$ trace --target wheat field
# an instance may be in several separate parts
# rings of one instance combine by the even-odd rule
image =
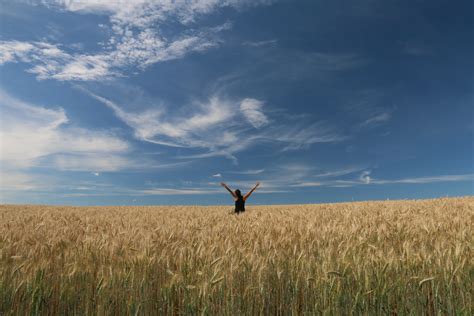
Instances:
[[[0,205],[0,315],[46,314],[51,315],[186,315],[204,314],[229,315],[351,314],[473,315],[473,250],[474,197],[429,200],[368,202],[310,205],[248,206],[247,212],[241,215],[230,214],[231,206],[67,207],[14,205]]]

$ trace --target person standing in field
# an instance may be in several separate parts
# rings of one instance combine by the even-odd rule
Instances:
[[[245,203],[246,201],[250,196],[257,188],[260,184],[260,182],[257,182],[255,186],[246,194],[243,197],[239,188],[234,191],[233,191],[223,182],[221,182],[221,185],[233,196],[235,203],[235,208],[234,213],[239,214],[245,212]]]

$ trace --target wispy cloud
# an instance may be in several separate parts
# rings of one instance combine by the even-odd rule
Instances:
[[[226,193],[222,191],[224,190],[214,189],[203,189],[191,188],[183,189],[163,188],[151,188],[153,189],[141,190],[136,192],[137,194],[150,195],[188,195],[207,194]]]
[[[382,112],[384,113],[376,114],[369,118],[360,124],[360,126],[366,126],[380,124],[389,121],[391,117],[391,113],[389,112]]]
[[[165,42],[158,39],[154,39],[144,31],[132,40],[125,39],[111,51],[106,50],[102,53],[91,55],[64,51],[59,45],[43,42],[0,41],[0,64],[11,62],[24,62],[32,65],[28,72],[35,74],[38,79],[53,79],[63,81],[91,81],[109,79],[125,75],[121,70],[130,67],[137,67],[143,69],[155,63],[181,58],[191,52],[200,52],[218,45],[213,38],[205,37],[211,33],[200,36],[186,36]]]
[[[28,63],[33,66],[27,71],[37,75],[37,79],[78,80],[97,80],[117,75],[112,69],[113,63],[110,62],[110,56],[104,55],[86,55],[70,53],[63,50],[59,45],[43,42],[0,41],[0,64],[11,62],[21,62]]]
[[[6,170],[3,166],[0,169],[0,192],[11,191],[19,191],[32,190],[40,188],[40,184],[35,177],[31,175],[26,172],[18,171],[12,171]],[[45,181],[43,178],[43,186]],[[1,199],[1,193],[0,196]]]
[[[311,52],[285,49],[281,48],[270,54],[264,54],[254,63],[250,65],[241,67],[229,74],[226,74],[217,80],[215,86],[215,91],[224,91],[233,89],[242,86],[260,86],[268,82],[275,84],[288,85],[291,81],[303,82],[311,80],[317,82],[328,82],[337,78],[342,74],[363,67],[369,62],[365,57],[350,53],[324,52]]]
[[[176,147],[205,148],[209,149],[229,146],[232,142],[236,141],[236,135],[231,131],[220,132],[215,129],[225,122],[227,122],[234,114],[229,101],[219,99],[218,97],[212,97],[206,102],[197,103],[189,108],[191,114],[187,117],[178,116],[180,117],[170,116],[165,107],[154,107],[139,113],[124,110],[121,106],[114,102],[91,92],[83,89],[87,93],[92,97],[101,102],[113,110],[115,115],[134,130],[134,134],[137,139],[161,145]]]
[[[101,51],[91,54],[71,51],[72,46],[66,49],[57,44],[40,41],[23,42],[19,41],[0,41],[0,64],[11,62],[19,62],[28,63],[33,66],[27,71],[37,75],[37,79],[53,79],[63,81],[89,81],[102,80],[125,75],[123,70],[131,68],[144,69],[156,63],[182,58],[192,52],[202,52],[219,45],[218,34],[230,28],[232,23],[226,23],[212,27],[197,27],[191,23],[198,17],[210,13],[223,7],[241,8],[246,6],[270,3],[270,1],[208,1],[119,1],[81,1],[48,0],[40,2],[50,8],[80,13],[104,15],[109,16],[109,25],[100,25],[99,30],[106,29],[105,34],[111,33],[110,38],[104,43],[98,43],[103,46]],[[162,26],[169,22],[173,23],[178,21],[182,26],[173,37],[163,35]]]
[[[272,40],[254,41],[246,41],[241,44],[243,45],[253,47],[265,47],[277,45],[278,41],[277,39],[270,39]]]
[[[370,176],[371,172],[369,171],[363,171],[357,179],[349,180],[342,180],[338,179],[334,180],[329,180],[317,182],[309,182],[300,182],[292,186],[301,187],[320,186],[339,187],[343,188],[362,185],[374,185],[397,184],[427,184],[432,183],[453,182],[474,181],[474,174],[447,175],[419,177],[396,179],[379,179]]]
[[[240,101],[236,101],[214,95],[205,101],[195,101],[181,107],[187,115],[172,113],[167,106],[163,104],[153,106],[142,112],[124,110],[125,106],[90,91],[82,87],[78,88],[113,110],[116,116],[133,129],[134,135],[139,140],[165,146],[204,150],[206,152],[183,154],[178,158],[194,159],[224,156],[236,162],[237,158],[235,154],[246,150],[259,143],[265,143],[276,146],[280,150],[286,151],[306,148],[317,143],[337,142],[346,139],[332,128],[321,122],[307,124],[304,120],[299,120],[296,125],[289,122],[280,122],[274,123],[263,111],[263,101],[247,98]],[[234,111],[235,107],[240,107],[240,112]],[[252,131],[252,127],[259,131]]]
[[[348,168],[343,168],[339,170],[333,170],[327,171],[314,175],[314,177],[319,178],[325,178],[338,177],[348,175],[357,172],[367,168],[363,167],[350,167]]]
[[[253,125],[255,128],[259,128],[267,124],[268,124],[268,119],[262,111],[263,106],[263,102],[255,99],[249,98],[245,98],[240,104],[240,109],[243,114],[249,123]]]
[[[234,181],[231,183],[236,183],[241,185],[250,186],[256,181],[261,181],[263,188],[280,191],[291,191],[290,187],[296,187],[303,183],[315,182],[311,179],[311,174],[314,173],[315,166],[304,163],[291,162],[291,163],[280,164],[272,166],[265,172],[252,174],[256,180]]]
[[[332,170],[316,173],[320,169],[313,165],[305,163],[292,162],[284,164],[270,166],[266,172],[260,172],[253,174],[249,174],[253,180],[246,177],[246,180],[227,178],[226,181],[230,185],[240,187],[251,187],[257,181],[261,181],[261,187],[274,192],[296,192],[304,188],[309,189],[319,187],[326,187],[343,186],[348,187],[362,184],[361,180],[357,179],[353,180],[338,180],[361,170],[361,168],[355,167],[348,167],[337,170]],[[230,174],[241,174],[238,172],[226,172]]]
[[[57,0],[45,0],[41,2],[52,7],[75,12],[99,14],[106,14],[111,16],[111,20],[119,25],[127,25],[139,27],[147,26],[168,19],[176,19],[185,25],[193,22],[202,15],[208,14],[221,8],[228,7],[239,9],[260,5],[272,4],[276,0],[228,0],[224,1],[210,0],[177,1],[163,0],[95,0],[79,1]]]
[[[287,173],[290,169],[297,170],[312,170],[313,168],[303,165],[294,165],[288,169],[284,168],[284,172],[276,173],[269,177],[265,177],[257,180],[261,181],[261,185],[258,191],[260,194],[277,193],[294,193],[303,190],[317,190],[322,187],[345,189],[350,187],[371,184],[369,185],[386,184],[420,184],[446,182],[470,181],[474,180],[474,174],[456,175],[451,175],[428,177],[411,178],[392,180],[372,180],[368,183],[365,177],[367,173],[357,179],[351,180],[345,180],[337,179],[316,181],[304,180],[311,178],[298,173]],[[227,192],[219,187],[217,182],[200,183],[196,181],[193,186],[175,187],[154,187],[143,189],[133,189],[108,187],[101,195],[113,195],[117,194],[133,196],[150,195],[194,195],[227,194]],[[256,180],[233,180],[229,179],[228,184],[233,188],[239,188],[244,191],[254,186]],[[97,187],[93,186],[85,192],[76,192],[82,196],[98,194]]]
[[[423,184],[443,182],[453,182],[470,181],[474,181],[474,174],[461,174],[457,175],[447,175],[435,176],[421,177],[409,178],[385,180],[381,179],[375,179],[370,182],[373,184]]]
[[[105,196],[131,196],[135,197],[142,196],[174,196],[197,195],[214,195],[219,194],[224,195],[228,195],[227,191],[223,190],[220,186],[214,184],[211,186],[189,187],[185,188],[169,188],[155,187],[147,189],[120,188],[116,187],[107,188],[107,190],[97,190],[97,188],[93,186],[89,188],[86,187],[82,190],[77,190],[65,194],[62,196],[71,197]],[[261,194],[279,193],[288,192],[287,190],[280,190],[260,188],[258,192]]]
[[[47,108],[22,101],[12,96],[0,89],[0,104],[2,111],[0,133],[1,149],[2,153],[0,158],[6,168],[27,168],[40,165],[43,160],[49,157],[54,159],[53,165],[58,168],[68,170],[73,164],[75,169],[82,167],[88,170],[95,170],[110,169],[114,164],[108,165],[105,161],[110,159],[123,162],[114,166],[127,165],[127,160],[121,155],[129,151],[130,146],[127,142],[107,131],[97,131],[80,128],[75,128],[68,126],[68,119],[63,108]]]
[[[296,184],[292,184],[289,186],[294,187],[316,187],[321,186],[324,184],[320,182],[301,182]]]
[[[365,129],[377,127],[390,121],[396,108],[393,106],[388,106],[387,104],[386,96],[380,91],[368,89],[366,90],[359,91],[347,98],[345,108],[349,114],[362,121],[358,123],[357,127]]]
[[[286,144],[282,149],[284,151],[301,149],[305,149],[314,144],[321,143],[333,143],[343,141],[347,139],[347,137],[325,123],[323,122],[318,122],[302,128],[296,125],[294,126],[287,126],[281,129],[278,127],[273,126],[265,136],[269,141],[275,141]]]
[[[0,64],[4,64],[4,63],[16,61],[18,59],[22,61],[29,61],[28,55],[34,48],[35,50],[35,45],[27,42],[15,41],[0,41]]]
[[[261,181],[264,186],[279,190],[283,189],[302,188],[333,187],[346,188],[356,186],[395,184],[422,184],[446,182],[474,181],[474,174],[444,175],[406,178],[398,179],[381,179],[374,176],[372,170],[360,167],[347,167],[336,170],[329,170],[324,172],[316,173],[318,167],[304,163],[290,163],[271,167],[271,170],[262,175],[256,174],[254,180],[244,180],[246,181],[228,179],[229,183],[233,183],[249,185],[254,181]]]
[[[65,189],[65,183],[55,183],[61,180],[63,174],[55,171],[67,171],[86,172],[97,177],[103,172],[168,168],[180,167],[190,162],[175,162],[153,161],[141,158],[136,158],[133,154],[133,149],[129,142],[107,130],[95,130],[78,127],[73,127],[64,109],[60,107],[48,107],[23,101],[0,89],[0,177],[1,189],[0,196],[4,197],[13,193],[27,190],[35,194],[48,193]]]
[[[234,171],[230,171],[226,173],[229,173],[233,174],[250,175],[255,175],[263,173],[266,170],[264,169],[248,169],[250,170]]]

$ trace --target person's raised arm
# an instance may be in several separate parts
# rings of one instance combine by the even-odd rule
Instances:
[[[255,186],[243,197],[244,201],[249,198],[251,194],[255,191],[260,184],[260,182],[257,182]]]
[[[219,183],[232,195],[234,199],[237,199],[237,197],[233,191],[223,182]]]

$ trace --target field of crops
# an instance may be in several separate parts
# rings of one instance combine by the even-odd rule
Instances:
[[[216,314],[220,315],[257,314],[279,315],[300,314],[443,314],[473,314],[473,291],[474,269],[472,249],[473,245],[474,197],[416,201],[395,201],[308,205],[270,206],[248,206],[246,214],[230,215],[231,207],[172,206],[168,207],[98,207],[0,206],[0,315],[51,314],[105,315],[132,314],[142,315],[165,314]]]

